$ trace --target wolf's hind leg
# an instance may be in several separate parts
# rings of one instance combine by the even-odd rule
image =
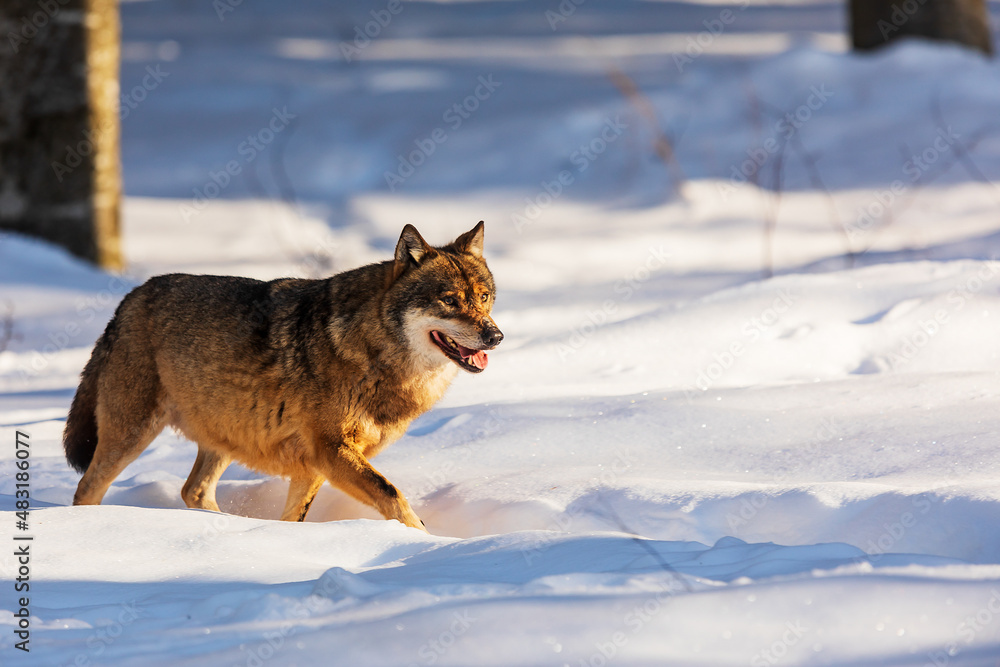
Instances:
[[[322,476],[317,475],[313,477],[296,477],[291,479],[286,503],[280,519],[286,521],[304,521],[310,506],[324,481]]]
[[[232,460],[228,455],[204,448],[199,446],[197,457],[181,493],[184,502],[190,508],[204,509],[221,512],[216,500],[216,490],[219,479]]]
[[[113,416],[100,400],[97,411],[98,441],[93,458],[79,483],[73,501],[73,505],[99,505],[114,479],[137,458],[164,428],[164,415],[158,408],[141,404],[133,411],[125,411]]]

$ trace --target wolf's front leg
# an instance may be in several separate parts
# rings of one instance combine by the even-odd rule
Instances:
[[[407,526],[426,531],[424,524],[414,512],[405,497],[380,473],[373,467],[364,455],[353,446],[345,443],[340,443],[325,450],[324,472],[331,485],[342,490],[361,502],[373,507],[388,519],[395,519]]]

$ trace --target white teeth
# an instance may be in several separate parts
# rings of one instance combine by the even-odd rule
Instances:
[[[457,352],[459,349],[458,345],[455,340],[446,334],[442,332],[436,332],[439,336],[439,340]]]

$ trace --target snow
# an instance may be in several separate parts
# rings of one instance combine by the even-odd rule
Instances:
[[[221,21],[212,5],[159,1],[123,4],[123,90],[132,105],[123,123],[126,273],[106,275],[39,241],[0,234],[0,341],[8,313],[13,335],[0,355],[0,518],[6,539],[15,535],[15,434],[27,431],[31,442],[31,653],[16,651],[15,549],[1,549],[0,649],[4,664],[61,665],[854,665],[996,665],[1000,657],[1000,452],[1000,272],[996,209],[1000,196],[999,68],[953,46],[907,43],[864,57],[847,52],[842,3],[588,2],[551,27],[545,2],[411,2],[349,63],[339,48],[382,7],[310,0],[258,5],[229,3]],[[232,465],[218,487],[222,514],[186,509],[179,495],[197,447],[166,431],[115,482],[101,507],[71,507],[78,476],[63,458],[60,436],[80,370],[122,295],[149,276],[172,271],[316,277],[389,257],[403,224],[414,223],[431,242],[444,242],[486,219],[486,254],[500,289],[494,316],[506,337],[482,375],[461,375],[442,401],[374,461],[426,522],[430,535],[387,521],[327,485],[302,525],[277,522],[288,483]],[[626,71],[655,110],[656,126],[611,81],[612,70]],[[681,187],[651,147],[660,131],[673,139],[686,180]],[[704,31],[728,7],[736,16],[718,36]],[[430,140],[434,147],[410,173],[400,166]],[[456,115],[470,95],[477,109]]]

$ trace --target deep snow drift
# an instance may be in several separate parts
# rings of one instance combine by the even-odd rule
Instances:
[[[220,19],[209,4],[125,3],[123,89],[133,105],[124,121],[126,275],[110,277],[28,238],[0,236],[0,507],[5,538],[31,536],[30,654],[15,650],[14,548],[0,550],[6,590],[0,610],[3,664],[224,665],[995,665],[1000,657],[1000,415],[1000,236],[995,232],[1000,170],[1000,68],[949,45],[905,44],[865,58],[844,53],[842,3],[715,4],[590,1],[558,21],[556,2],[410,3],[347,63],[341,52],[373,8],[303,1],[261,7],[232,3]],[[326,486],[303,524],[276,523],[288,484],[232,465],[219,486],[223,515],[185,509],[179,495],[196,446],[167,431],[115,482],[102,507],[69,507],[79,476],[65,464],[59,437],[81,368],[121,296],[151,274],[176,271],[315,277],[388,257],[403,224],[414,223],[431,242],[445,242],[486,218],[486,253],[500,289],[494,317],[507,336],[484,374],[460,376],[443,401],[374,462],[409,498],[431,536],[389,522]],[[30,433],[32,509],[27,532],[15,530],[15,432]],[[652,148],[659,133],[672,138],[678,163],[668,167]],[[735,18],[715,37],[705,30],[728,9]],[[148,66],[168,76],[143,88]],[[619,71],[630,76],[643,97],[630,96]]]

